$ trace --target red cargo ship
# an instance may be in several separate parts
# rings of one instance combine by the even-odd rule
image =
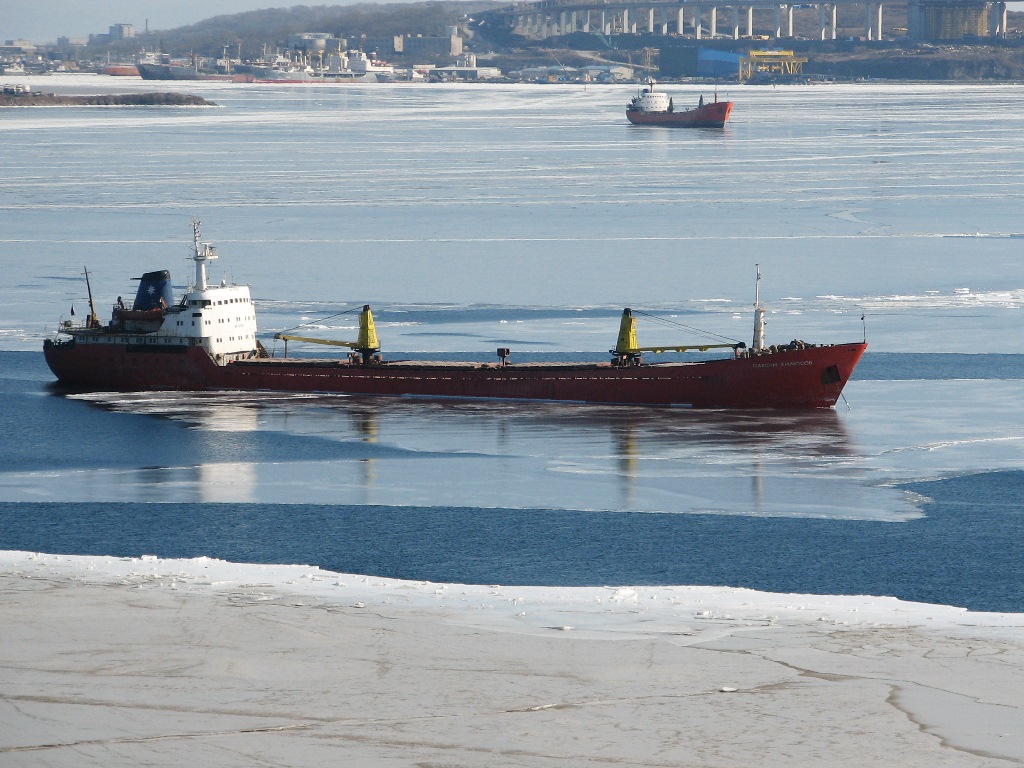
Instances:
[[[764,310],[756,300],[754,341],[750,349],[743,343],[638,347],[634,313],[625,309],[610,363],[509,363],[509,349],[499,349],[497,362],[463,363],[382,359],[370,306],[361,309],[359,338],[354,342],[314,339],[282,333],[274,337],[286,341],[285,358],[271,358],[257,339],[255,311],[248,286],[207,283],[206,262],[217,257],[214,247],[200,241],[197,221],[195,228],[195,282],[178,302],[172,301],[168,271],[144,274],[132,309],[125,309],[119,298],[108,324],[100,324],[90,299],[90,314],[84,324],[62,323],[56,338],[44,340],[45,359],[61,384],[80,390],[262,390],[432,397],[535,399],[578,402],[718,408],[813,408],[834,406],[866,347],[864,342],[818,345],[801,342],[769,347],[764,345]],[[351,348],[347,359],[299,359],[287,357],[287,341],[327,343]],[[724,358],[691,362],[648,363],[643,353],[706,350],[714,346],[730,350]]]
[[[714,102],[705,103],[701,95],[697,108],[689,110],[676,110],[672,99],[667,94],[654,90],[654,80],[648,80],[647,87],[631,100],[626,109],[626,117],[634,125],[655,125],[673,127],[722,128],[730,117],[734,102],[728,101],[718,101],[716,92]]]

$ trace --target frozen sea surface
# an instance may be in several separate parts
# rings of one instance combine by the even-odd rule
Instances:
[[[720,584],[772,591],[883,595],[997,611],[1024,610],[1024,580],[1021,576],[1021,424],[999,417],[1004,401],[1024,395],[1021,379],[858,380],[850,384],[851,409],[794,414],[707,412],[516,403],[489,404],[322,396],[163,393],[63,395],[51,389],[37,354],[10,352],[0,354],[7,370],[21,373],[4,381],[3,431],[33,438],[8,447],[0,484],[0,548],[124,556],[213,557],[242,562],[305,563],[333,570],[432,581],[555,585],[648,584]],[[934,418],[950,402],[963,403],[956,417]]]
[[[0,205],[5,278],[0,284],[0,422],[7,440],[0,455],[0,548],[293,563],[403,578],[539,584],[725,584],[784,591],[885,594],[988,610],[1024,610],[1019,564],[1022,369],[1020,227],[1023,96],[1013,85],[864,85],[726,89],[738,106],[725,131],[672,131],[628,126],[622,113],[632,87],[414,86],[296,88],[167,83],[218,102],[217,108],[26,109],[2,113]],[[327,337],[346,338],[354,329],[338,312],[373,303],[386,355],[480,358],[508,345],[517,359],[575,356],[600,359],[614,342],[618,314],[626,305],[731,339],[749,340],[756,263],[773,341],[870,341],[870,349],[837,410],[811,414],[710,413],[532,404],[490,404],[244,394],[57,394],[39,354],[41,340],[72,307],[83,316],[88,300],[81,274],[87,266],[100,316],[146,270],[170,268],[179,292],[187,280],[192,216],[221,250],[215,275],[252,285],[266,346],[275,331],[301,324]],[[154,88],[142,82],[58,76],[45,89],[84,92]],[[642,344],[693,343],[663,326],[640,324]],[[699,96],[699,86],[672,86],[677,101]]]

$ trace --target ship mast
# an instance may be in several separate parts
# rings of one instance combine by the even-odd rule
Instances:
[[[196,263],[195,282],[195,290],[200,291],[204,291],[208,289],[206,270],[206,262],[217,258],[216,249],[212,244],[206,243],[201,243],[200,226],[201,222],[193,218],[194,240],[194,254],[193,259]]]
[[[99,326],[98,318],[96,314],[87,267],[83,267],[87,288],[90,310],[90,314],[87,320],[87,327],[92,328]]]
[[[764,347],[765,327],[765,309],[760,305],[759,298],[759,284],[762,278],[759,268],[759,263],[755,265],[756,270],[754,316],[754,327],[752,343],[752,351],[756,353],[761,351]]]

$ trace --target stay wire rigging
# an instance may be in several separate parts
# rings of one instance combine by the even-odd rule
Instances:
[[[336,313],[326,317],[308,321],[283,330],[279,333],[288,333],[295,330],[315,324],[320,324],[338,317],[349,314],[362,311],[362,306],[358,306],[351,309]]]
[[[739,343],[735,339],[718,334],[709,331],[684,324],[680,322],[634,309],[633,314],[644,317],[665,326],[682,329],[712,339],[732,344]]]

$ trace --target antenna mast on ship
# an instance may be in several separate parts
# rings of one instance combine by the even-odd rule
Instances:
[[[765,309],[760,305],[759,298],[759,284],[762,278],[762,275],[759,269],[759,264],[755,265],[756,270],[754,316],[754,329],[752,343],[752,351],[757,352],[761,351],[764,347],[765,323]]]
[[[203,291],[207,290],[206,262],[217,258],[216,249],[211,243],[201,243],[200,225],[201,223],[198,219],[193,219],[194,239],[194,254],[193,259],[196,263],[195,284],[195,290],[199,291]]]

